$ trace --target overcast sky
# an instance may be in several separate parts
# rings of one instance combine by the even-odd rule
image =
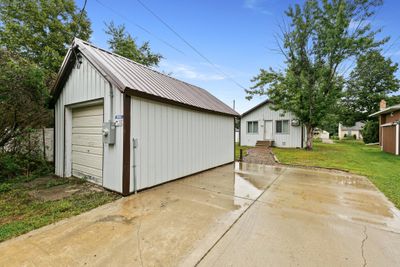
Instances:
[[[141,42],[150,41],[152,50],[161,54],[165,57],[160,64],[159,69],[167,72],[171,72],[174,77],[199,86],[209,91],[230,106],[236,100],[236,110],[241,113],[267,98],[258,97],[250,101],[245,100],[246,94],[240,86],[247,87],[251,86],[251,78],[257,74],[260,68],[281,68],[283,64],[283,57],[276,52],[277,47],[274,35],[279,33],[279,25],[284,17],[284,12],[290,4],[304,2],[302,1],[274,0],[161,0],[142,0],[155,14],[161,18],[211,62],[216,66],[211,66],[207,61],[195,52],[135,0],[88,0],[86,9],[92,24],[93,33],[90,41],[97,46],[108,49],[104,23],[113,21],[117,24],[125,24],[127,30]],[[372,20],[374,27],[383,27],[383,32],[381,36],[391,36],[391,40],[384,50],[386,56],[390,56],[394,62],[400,62],[400,0],[386,0],[383,7],[379,8],[377,16]],[[84,0],[76,0],[79,8],[83,5]]]

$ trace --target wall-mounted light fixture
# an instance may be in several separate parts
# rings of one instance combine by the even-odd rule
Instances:
[[[81,53],[77,53],[76,56],[76,68],[79,69],[83,61],[83,58]]]

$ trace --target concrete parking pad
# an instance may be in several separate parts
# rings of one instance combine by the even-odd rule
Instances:
[[[400,213],[366,178],[339,172],[269,166],[256,164],[236,163],[221,167],[153,188],[114,202],[80,215],[40,229],[0,244],[0,266],[63,266],[67,265],[146,266],[192,266],[197,264],[201,266],[249,266],[288,265],[311,266],[329,265],[352,266],[400,266]]]

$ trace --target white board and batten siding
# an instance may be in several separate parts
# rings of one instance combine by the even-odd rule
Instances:
[[[302,126],[292,126],[291,123],[292,119],[297,119],[293,114],[289,112],[277,111],[270,109],[268,102],[262,106],[258,108],[247,114],[241,118],[240,139],[241,145],[246,146],[255,146],[256,142],[260,140],[264,140],[264,127],[269,123],[269,128],[272,123],[272,133],[268,135],[268,139],[272,139],[274,142],[274,146],[281,147],[290,147],[294,148],[301,147],[301,139]],[[289,120],[289,133],[285,134],[281,133],[276,133],[276,120]],[[258,121],[258,133],[247,133],[247,121]]]
[[[234,121],[233,117],[197,111],[167,104],[134,97],[132,97],[131,112],[131,139],[136,138],[138,142],[134,157],[131,150],[131,171],[133,165],[133,158],[135,158],[137,183],[138,190],[159,184],[234,161]],[[132,192],[134,187],[133,172],[131,172],[130,191]]]
[[[74,111],[86,106],[97,105],[102,105],[103,109],[103,120],[108,122],[110,115],[110,84],[84,57],[80,68],[73,68],[67,80],[55,105],[55,127],[56,131],[55,140],[55,174],[62,177],[68,177],[72,175],[73,167],[73,157],[77,155],[77,147],[72,144],[78,140],[74,136],[74,131],[80,131],[73,126],[73,117]],[[103,173],[102,185],[107,188],[120,192],[122,189],[122,181],[118,178],[122,176],[122,127],[118,127],[116,133],[117,141],[115,145],[111,146],[102,144],[101,147],[104,157],[102,165]],[[119,90],[113,87],[113,105],[114,109],[113,114],[122,114],[122,101],[123,97]],[[100,153],[100,145],[97,143],[97,153]],[[101,121],[98,120],[94,122],[98,125]],[[99,162],[97,162],[96,168],[99,168]]]

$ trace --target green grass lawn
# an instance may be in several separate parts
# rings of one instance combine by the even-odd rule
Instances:
[[[69,217],[74,216],[114,200],[121,196],[101,189],[81,179],[73,178],[40,177],[40,178],[22,176],[0,182],[0,242],[63,219]]]
[[[273,148],[273,151],[280,162],[287,164],[292,164],[310,166],[334,168],[348,171],[357,174],[363,175],[369,178],[399,209],[400,207],[400,157],[388,153],[382,152],[378,146],[367,146],[360,142],[352,141],[341,141],[334,144],[314,143],[314,151],[307,151],[300,149],[295,149]]]
[[[252,148],[249,146],[240,146],[239,143],[235,143],[235,160],[239,160],[240,156],[240,149],[244,150],[243,151],[243,158],[247,153],[247,149]]]

